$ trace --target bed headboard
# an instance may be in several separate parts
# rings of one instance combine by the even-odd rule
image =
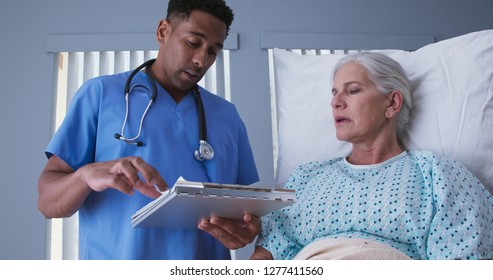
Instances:
[[[338,141],[335,137],[335,130],[332,120],[330,104],[331,79],[333,66],[345,53],[325,53],[318,51],[313,54],[303,55],[284,49],[288,48],[369,50],[383,52],[401,63],[409,76],[413,90],[413,109],[410,126],[404,141],[407,149],[424,149],[456,159],[469,168],[493,194],[493,30],[486,30],[436,42],[425,36],[400,36],[380,36],[377,44],[369,45],[365,43],[367,36],[347,35],[333,35],[334,45],[322,45],[318,36],[307,36],[301,45],[291,45],[289,40],[277,44],[277,49],[271,50],[271,59],[273,66],[274,94],[273,122],[276,128],[274,140],[276,167],[275,186],[283,186],[294,167],[303,162],[347,155],[350,149],[349,144]],[[274,47],[273,39],[275,35],[262,36],[263,47]]]

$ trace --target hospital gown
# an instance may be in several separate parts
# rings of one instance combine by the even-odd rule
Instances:
[[[403,152],[403,153],[380,164],[368,165],[352,165],[342,158],[320,162],[312,162],[299,166],[291,176],[286,187],[297,190],[297,202],[263,219],[263,231],[256,244],[268,249],[275,259],[291,259],[304,247],[314,241],[323,238],[361,238],[377,241],[395,248],[414,259],[478,259],[493,258],[493,198],[486,188],[461,163],[424,151]]]

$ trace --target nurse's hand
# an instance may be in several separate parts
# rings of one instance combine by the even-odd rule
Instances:
[[[78,211],[92,191],[101,192],[111,188],[130,195],[137,191],[151,198],[155,198],[161,195],[161,191],[167,190],[167,184],[156,169],[149,165],[141,157],[129,157],[106,162],[99,162],[87,164],[75,170],[60,158],[52,154],[48,161],[38,180],[38,190],[39,194],[38,203],[38,207],[41,212],[47,218],[56,218],[69,217]]]
[[[261,230],[261,219],[252,215],[246,214],[243,218],[243,220],[228,219],[228,218],[213,217],[208,220],[203,220],[199,223],[198,228],[208,233],[221,242],[226,247],[231,250],[241,248],[252,242]]]
[[[271,252],[260,246],[255,246],[255,249],[251,257],[250,256],[250,260],[273,260],[273,256],[272,256]]]
[[[81,176],[92,190],[97,191],[102,191],[108,188],[113,188],[130,195],[136,190],[144,195],[153,198],[157,198],[162,194],[158,191],[165,191],[168,187],[165,181],[156,169],[147,163],[140,157],[127,157],[111,161],[88,164],[80,169]]]

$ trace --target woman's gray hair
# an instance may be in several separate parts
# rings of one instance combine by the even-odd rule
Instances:
[[[375,83],[379,92],[385,95],[395,90],[399,90],[403,96],[403,104],[397,122],[397,136],[400,141],[405,133],[410,120],[410,116],[412,108],[411,87],[405,71],[397,61],[383,54],[374,52],[363,51],[363,52],[349,54],[341,59],[335,66],[333,76],[334,76],[341,67],[348,63],[355,63],[361,66],[367,71],[369,79]]]

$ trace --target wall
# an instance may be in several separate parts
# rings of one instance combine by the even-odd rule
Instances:
[[[120,0],[48,0],[44,1],[28,0],[1,0],[0,19],[0,74],[1,80],[0,129],[3,133],[1,138],[0,205],[1,212],[0,259],[45,259],[46,221],[37,210],[37,179],[46,161],[43,151],[50,138],[53,83],[53,55],[46,52],[46,40],[48,36],[61,34],[154,33],[159,19],[165,16],[166,0],[144,0],[140,1]],[[307,0],[303,1],[281,0],[227,0],[237,16],[231,31],[239,34],[239,49],[231,52],[232,66],[231,70],[232,100],[237,106],[248,128],[261,178],[260,184],[268,185],[273,183],[272,151],[267,56],[267,51],[260,48],[262,32],[303,32],[349,34],[390,34],[431,35],[440,40],[480,30],[493,28],[493,18],[490,13],[493,8],[493,2],[486,0],[434,0],[395,1],[391,0]]]

